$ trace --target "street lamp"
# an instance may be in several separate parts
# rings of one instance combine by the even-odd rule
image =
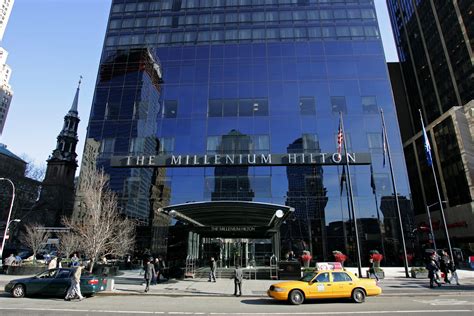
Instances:
[[[430,227],[430,231],[433,242],[433,246],[436,253],[437,249],[434,232],[432,224],[431,216],[430,212],[430,208],[439,204],[439,202],[436,202],[432,204],[427,206],[427,213]],[[441,203],[447,203],[447,201],[441,201]],[[448,236],[447,238],[449,238]]]
[[[2,246],[0,250],[0,257],[4,258],[3,257],[3,252],[6,240],[7,230],[8,232],[8,227],[10,223],[10,219],[14,202],[15,196],[15,186],[13,182],[10,179],[6,178],[0,178],[0,181],[8,181],[12,186],[12,199],[10,205],[10,207],[7,220],[7,225],[6,225],[2,241]],[[16,221],[18,220],[13,220]]]

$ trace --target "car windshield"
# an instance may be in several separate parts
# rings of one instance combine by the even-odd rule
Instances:
[[[299,280],[305,282],[309,282],[315,277],[316,273],[312,272],[308,273],[307,273]]]

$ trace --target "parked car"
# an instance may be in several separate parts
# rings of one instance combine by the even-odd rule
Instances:
[[[10,293],[13,297],[18,298],[26,296],[59,296],[64,297],[71,283],[71,277],[75,270],[71,268],[60,268],[47,270],[35,276],[27,278],[11,280],[5,287],[5,292]],[[100,291],[105,290],[107,283],[107,279],[84,273],[82,274],[80,283],[81,293],[85,296],[91,296]]]
[[[298,305],[304,302],[305,299],[319,299],[342,298],[352,298],[353,302],[360,303],[364,302],[366,296],[372,296],[381,294],[382,290],[373,279],[360,279],[351,272],[342,270],[333,270],[329,271],[321,271],[309,273],[298,281],[291,281],[272,284],[267,292],[267,295],[277,300],[289,301],[291,304]]]

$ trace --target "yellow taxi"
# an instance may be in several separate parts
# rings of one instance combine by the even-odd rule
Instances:
[[[305,299],[351,298],[355,303],[361,303],[365,301],[365,297],[378,295],[382,293],[382,289],[377,285],[375,280],[371,279],[360,279],[351,272],[342,270],[327,270],[308,273],[298,281],[294,281],[282,282],[271,285],[267,293],[267,295],[277,300],[284,300],[296,305],[303,303]]]

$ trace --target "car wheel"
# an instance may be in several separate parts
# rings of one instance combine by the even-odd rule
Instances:
[[[294,305],[299,305],[303,303],[305,298],[304,299],[304,294],[299,290],[294,290],[290,292],[289,297],[289,302]]]
[[[353,290],[352,295],[352,300],[356,303],[363,303],[365,300],[366,295],[365,294],[364,290],[359,288],[357,288]]]
[[[25,286],[21,284],[17,284],[13,287],[12,292],[12,296],[16,298],[20,298],[24,297],[26,293],[25,288]]]

